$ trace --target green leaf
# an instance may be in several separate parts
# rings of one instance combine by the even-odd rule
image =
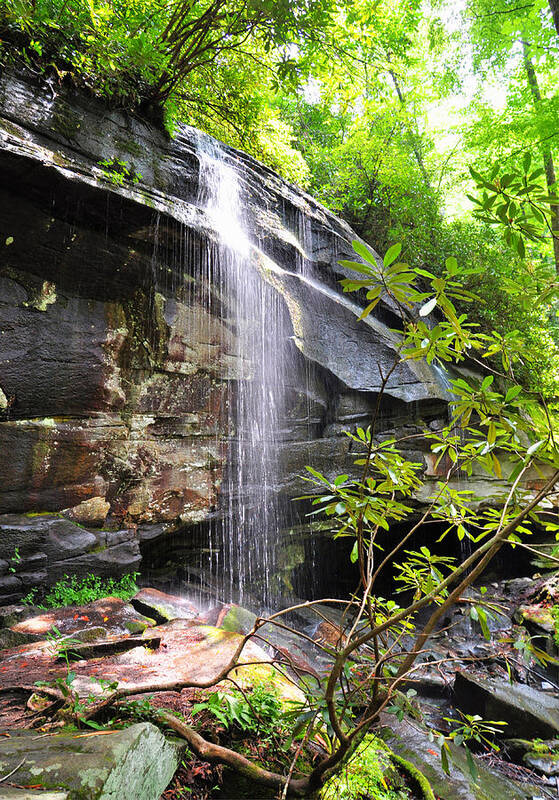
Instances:
[[[433,310],[437,304],[437,298],[433,296],[428,302],[423,305],[419,311],[419,315],[423,317],[429,315]]]
[[[467,763],[470,774],[474,782],[478,779],[478,770],[471,753],[468,747],[465,745]]]
[[[414,272],[419,275],[430,279],[434,279],[435,277],[436,276],[432,273],[428,271],[421,268],[414,268]]]
[[[529,457],[530,456],[537,452],[541,447],[543,445],[545,440],[539,440],[531,445],[527,450],[526,453]]]
[[[491,635],[487,621],[487,616],[485,611],[481,607],[478,611],[478,618],[479,622],[484,638],[489,642],[491,638]]]
[[[82,719],[81,721],[85,723],[87,725],[96,730],[104,730],[106,726],[98,723],[93,720],[89,719]]]
[[[449,764],[448,757],[446,750],[447,746],[445,742],[441,748],[441,765],[444,772],[448,775],[450,774],[450,768]]]
[[[456,275],[458,272],[458,263],[456,257],[450,257],[446,259],[446,268],[450,275]]]
[[[522,386],[517,385],[516,386],[510,387],[507,391],[505,398],[505,403],[509,403],[513,400],[519,395],[522,390]]]
[[[370,276],[374,276],[374,273],[370,266],[355,261],[347,260],[341,260],[337,263],[352,270]]]
[[[358,318],[359,321],[361,321],[367,317],[374,309],[378,303],[380,298],[377,298],[370,303],[362,312]]]
[[[363,243],[358,240],[353,240],[352,243],[353,249],[366,261],[372,265],[376,267],[377,263],[375,256],[371,250]]]
[[[524,462],[520,462],[512,471],[507,479],[511,483],[515,482],[522,472],[525,466]]]
[[[350,559],[351,563],[356,563],[358,559],[358,542],[356,541],[355,540],[352,550],[350,554]]]
[[[398,257],[401,251],[402,247],[402,243],[396,243],[389,248],[384,256],[383,263],[385,267],[390,266]]]

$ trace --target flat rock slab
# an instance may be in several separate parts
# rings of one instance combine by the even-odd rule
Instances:
[[[543,753],[529,752],[524,756],[523,761],[526,766],[548,776],[559,776],[559,753]]]
[[[96,658],[102,657],[128,651],[136,647],[140,646],[152,649],[157,649],[160,644],[160,637],[150,636],[145,638],[137,637],[116,637],[109,639],[82,644],[70,644],[66,647],[61,647],[57,648],[57,661],[66,661],[67,658],[72,661]]]
[[[174,596],[152,588],[144,588],[133,597],[131,602],[135,609],[153,619],[159,624],[176,619],[192,619],[198,616],[199,612],[198,608],[185,598]]]
[[[146,686],[154,683],[167,684],[174,682],[201,682],[214,679],[229,662],[243,638],[242,635],[207,626],[194,626],[184,629],[175,627],[174,622],[146,631],[145,637],[160,637],[160,647],[155,651],[140,645],[124,653],[72,663],[72,671],[77,675],[73,687],[86,697],[95,687],[90,679],[107,677],[123,686]],[[41,642],[4,651],[0,669],[0,687],[16,687],[22,684],[30,685],[39,680],[52,680],[66,675],[65,664],[56,661],[57,654],[50,642]],[[254,642],[248,642],[242,652],[240,663],[264,663],[262,670],[273,670],[268,654]],[[251,665],[250,670],[257,669]]]
[[[467,713],[479,714],[485,719],[501,720],[507,722],[506,735],[511,737],[528,738],[553,738],[559,734],[559,699],[555,696],[550,695],[520,684],[511,684],[504,680],[480,677],[460,672],[456,674],[454,686],[456,703]]]
[[[136,634],[141,633],[148,627],[154,624],[153,620],[142,615],[131,605],[116,597],[107,597],[82,606],[70,606],[49,610],[13,625],[9,630],[19,634],[27,634],[37,640],[44,639],[47,633],[55,626],[62,635],[72,635],[86,628],[92,627],[102,628],[114,635]]]
[[[66,791],[47,791],[10,787],[2,787],[0,784],[0,800],[69,800],[69,793]]]
[[[0,773],[6,774],[19,765],[14,777],[22,785],[42,785],[48,790],[62,789],[62,793],[55,793],[51,800],[83,800],[113,800],[119,798],[134,800],[157,800],[168,785],[178,765],[181,749],[167,741],[157,727],[146,722],[115,732],[99,732],[42,736],[35,731],[11,731],[9,737],[0,737]],[[49,797],[41,791],[40,797]]]
[[[435,795],[440,800],[533,800],[545,797],[541,788],[527,784],[519,784],[504,777],[501,773],[488,769],[479,759],[475,758],[478,775],[474,782],[469,770],[465,750],[452,744],[449,759],[449,775],[443,771],[438,747],[429,741],[427,733],[419,729],[416,723],[405,718],[400,722],[392,715],[382,714],[381,736],[395,753],[415,765],[428,780]]]

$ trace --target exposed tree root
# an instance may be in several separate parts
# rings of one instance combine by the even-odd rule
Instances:
[[[287,783],[287,795],[301,797],[309,797],[310,791],[309,778],[293,779],[267,770],[249,760],[231,749],[207,741],[191,727],[172,714],[161,710],[157,715],[156,720],[164,723],[186,740],[197,756],[212,763],[219,763],[229,766],[244,776],[258,782],[262,785],[277,789],[284,789]]]

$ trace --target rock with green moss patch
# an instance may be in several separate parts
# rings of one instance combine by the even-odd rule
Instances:
[[[523,761],[527,767],[548,776],[559,776],[559,753],[553,752],[541,753],[531,751],[524,756]]]
[[[319,794],[320,800],[354,800],[354,798],[373,797],[377,800],[404,800],[409,797],[408,784],[413,784],[416,795],[423,800],[435,800],[427,780],[417,769],[400,757],[393,754],[382,740],[372,735],[367,735],[347,760],[340,771],[334,774],[325,784]]]
[[[0,773],[5,774],[19,765],[17,772],[19,784],[40,785],[49,790],[60,789],[66,791],[60,796],[69,800],[113,800],[117,798],[129,798],[135,800],[157,800],[168,785],[178,765],[181,753],[176,744],[168,742],[158,728],[149,723],[140,723],[123,730],[107,733],[64,733],[38,739],[35,731],[11,731],[9,738],[0,737]]]
[[[28,641],[42,640],[55,626],[61,635],[77,638],[84,642],[90,642],[108,635],[141,634],[153,624],[153,620],[143,616],[131,605],[116,597],[106,597],[84,605],[71,605],[60,608],[44,610],[39,614],[16,624],[10,630],[16,633],[29,635]]]
[[[465,749],[451,744],[449,758],[449,774],[444,773],[438,747],[429,741],[427,732],[423,731],[416,722],[405,718],[400,722],[391,715],[383,715],[383,727],[380,732],[382,737],[396,754],[416,767],[429,783],[435,796],[443,800],[530,800],[534,797],[541,796],[541,790],[530,784],[519,784],[490,769],[478,759],[474,759],[478,776],[474,779],[469,769]]]

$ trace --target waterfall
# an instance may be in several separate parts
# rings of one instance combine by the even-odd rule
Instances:
[[[216,141],[200,133],[198,150],[200,169],[198,205],[205,211],[210,225],[217,234],[218,246],[210,251],[210,258],[219,261],[209,267],[209,279],[218,277],[227,326],[234,332],[235,352],[228,354],[236,364],[236,378],[240,370],[244,378],[231,383],[229,414],[229,434],[227,464],[220,491],[223,524],[219,526],[216,547],[216,568],[224,589],[224,598],[242,603],[254,595],[266,604],[279,594],[277,582],[278,555],[281,518],[277,495],[278,483],[278,448],[285,409],[286,361],[286,343],[291,332],[282,300],[276,291],[262,279],[251,258],[258,245],[251,241],[243,205],[242,188],[238,173]]]

